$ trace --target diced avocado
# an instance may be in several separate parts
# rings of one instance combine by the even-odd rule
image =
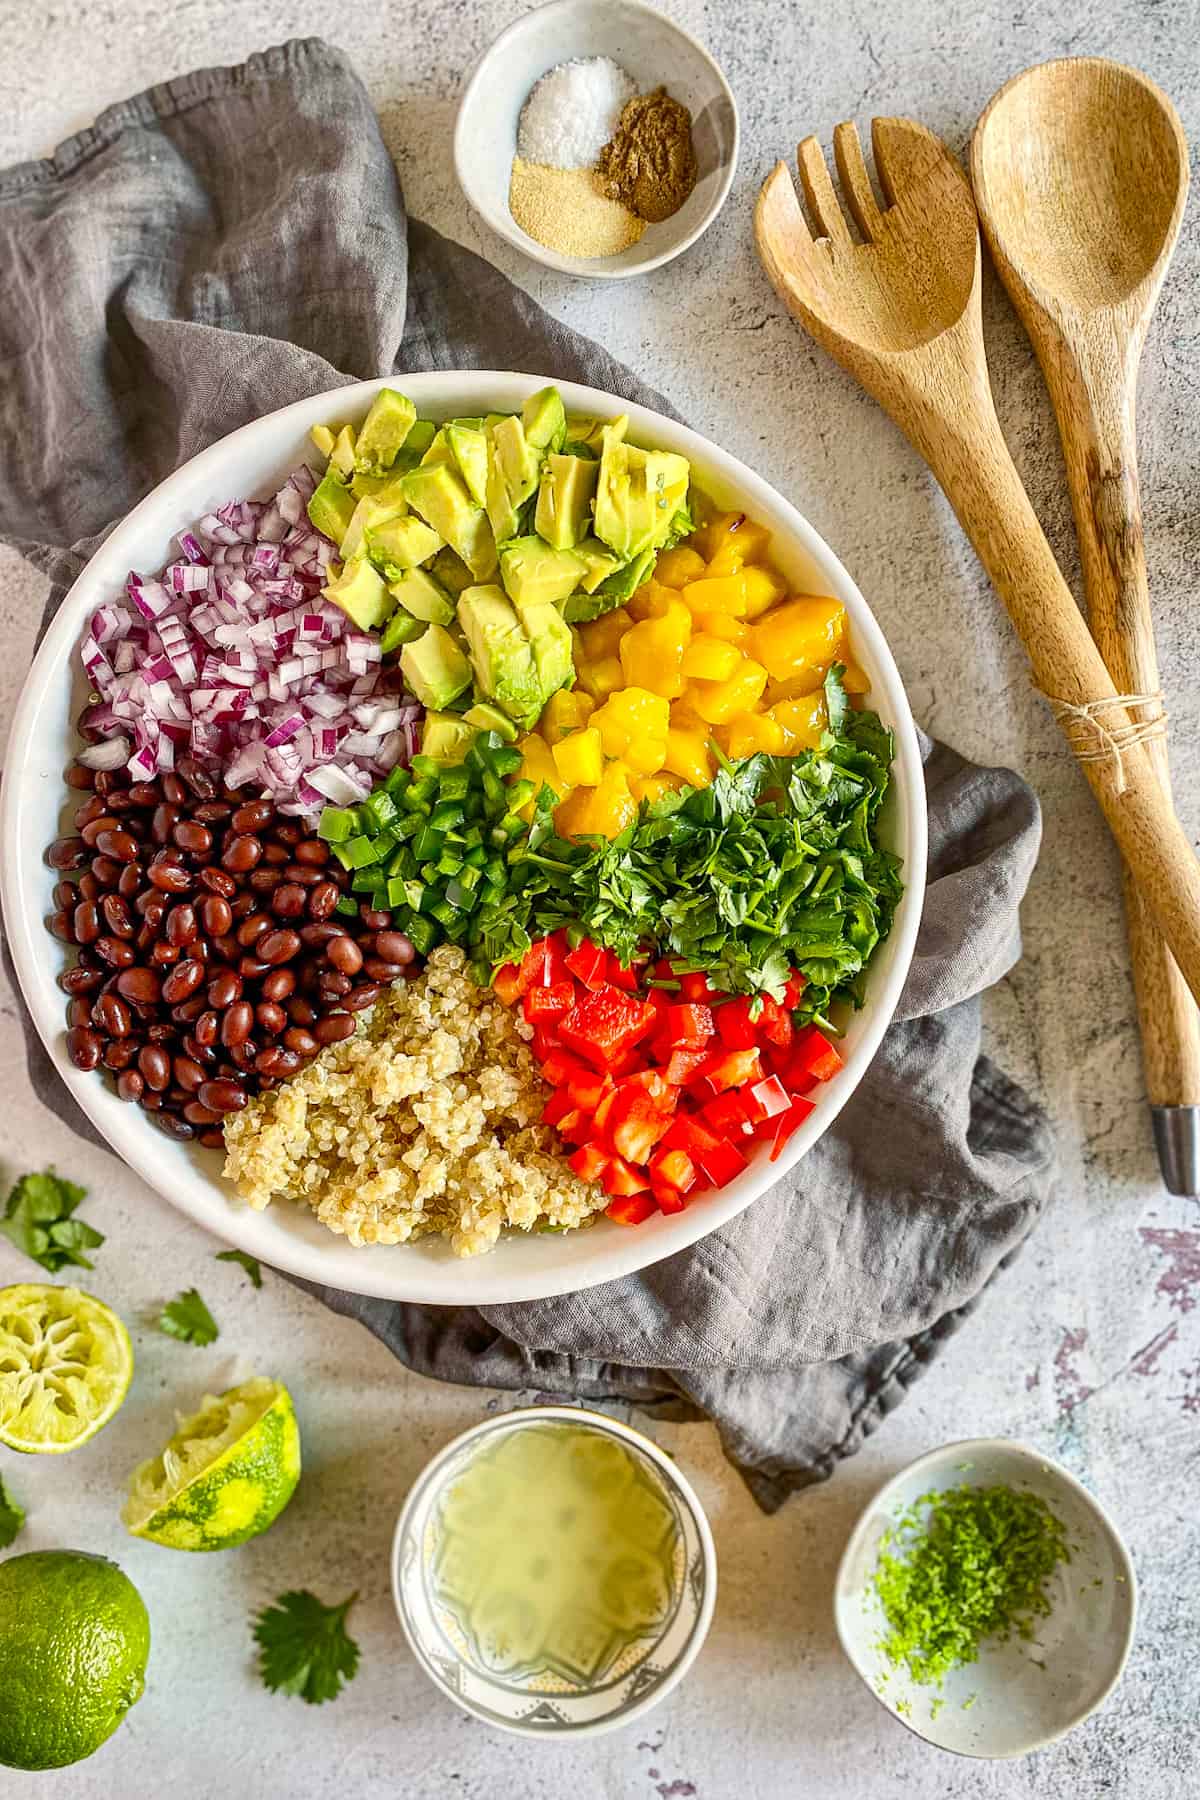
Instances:
[[[515,603],[539,601],[554,602],[565,599],[578,585],[585,568],[582,560],[571,551],[554,549],[537,535],[519,537],[506,544],[500,554],[500,569],[503,586]]]
[[[572,444],[588,448],[598,457],[602,448],[602,434],[607,421],[588,415],[570,414],[566,420],[566,441],[568,446]]]
[[[534,529],[555,549],[570,549],[587,535],[590,522],[590,508],[596,488],[599,464],[577,456],[550,453],[541,470]]]
[[[495,573],[497,564],[495,543],[484,510],[474,503],[463,479],[451,464],[438,463],[415,469],[404,478],[404,491],[413,510],[426,520],[466,563],[477,580],[486,580]]]
[[[388,616],[393,603],[378,572],[365,557],[359,556],[345,564],[340,574],[325,586],[322,591],[325,597],[341,607],[362,630],[369,631],[381,625]]]
[[[314,528],[340,545],[349,527],[356,509],[355,499],[331,467],[327,471],[308,502],[307,509],[309,518]]]
[[[369,498],[383,500],[393,507],[393,517],[408,509],[400,484],[400,477],[394,469],[385,475],[379,476],[364,475],[356,472],[350,480],[350,490],[358,499]]]
[[[431,447],[438,430],[437,424],[430,420],[418,419],[411,428],[404,446],[405,454],[412,454],[419,458]]]
[[[658,554],[657,549],[649,548],[584,591],[572,594],[563,605],[563,616],[569,624],[583,623],[599,617],[623,603],[652,573]]]
[[[454,460],[447,436],[446,429],[443,427],[438,429],[420,458],[420,466],[435,466],[439,464],[453,464]]]
[[[460,416],[446,422],[447,428],[451,425],[471,430],[483,431],[485,427],[484,417],[480,416]]]
[[[487,512],[497,547],[518,534],[520,529],[518,510],[533,493],[537,484],[539,461],[537,454],[527,443],[521,419],[515,415],[504,416],[491,430],[488,439],[488,465],[486,499]]]
[[[594,510],[595,535],[627,561],[637,556],[648,547],[665,540],[673,518],[686,498],[691,469],[686,458],[674,453],[643,450],[624,441],[629,420],[624,416],[605,428]]]
[[[398,605],[387,621],[380,636],[381,654],[387,656],[423,635],[428,630],[428,622],[416,618]]]
[[[543,703],[560,688],[568,685],[574,680],[573,643],[571,633],[556,605],[546,600],[523,601],[519,599],[514,601],[517,615],[531,645]]]
[[[383,387],[375,397],[359,432],[355,446],[355,466],[359,473],[379,475],[391,468],[416,419],[416,410],[412,401],[396,390]]]
[[[449,766],[461,763],[477,734],[476,729],[466,716],[434,711],[428,711],[424,719],[421,743],[421,753],[442,765]]]
[[[327,426],[319,424],[313,426],[310,430],[310,437],[313,443],[320,453],[328,458],[332,452],[336,441],[334,432]]]
[[[490,434],[493,428],[509,415],[501,413],[492,412],[485,415],[483,425],[485,432]]]
[[[405,645],[400,656],[400,667],[407,685],[426,708],[443,709],[470,686],[472,676],[471,665],[459,646],[444,627],[431,624],[420,638]]]
[[[600,584],[622,566],[622,560],[593,536],[589,536],[575,546],[575,554],[584,562],[584,571],[579,585],[588,593],[594,592]]]
[[[446,545],[436,555],[429,566],[429,572],[450,595],[456,596],[473,584],[474,578],[470,570],[457,553]]]
[[[463,720],[480,731],[494,731],[507,742],[514,742],[518,735],[517,726],[500,710],[487,701],[476,701],[462,716]]]
[[[477,690],[518,724],[531,722],[542,709],[541,686],[531,644],[510,601],[499,586],[487,584],[467,588],[458,600],[458,621],[467,638]]]
[[[437,552],[442,542],[440,535],[421,519],[410,514],[392,520],[376,528],[369,528],[366,534],[367,554],[391,581],[395,579],[405,570],[416,567]]]
[[[561,396],[556,387],[549,386],[533,394],[525,401],[522,411],[522,422],[527,442],[531,447],[540,452],[561,450],[566,435],[566,416]]]
[[[350,425],[344,425],[339,430],[330,454],[330,463],[347,481],[355,471],[355,435]]]
[[[481,429],[456,420],[446,427],[446,436],[457,467],[474,501],[482,507],[486,502],[488,454],[486,434]]]
[[[394,518],[402,517],[407,511],[407,504],[401,495],[395,493],[390,500],[384,498],[382,493],[376,497],[366,496],[359,500],[342,542],[342,554],[345,561],[355,557],[364,551],[365,535],[368,529],[380,526]]]
[[[455,615],[453,602],[438,582],[422,568],[408,569],[398,580],[390,584],[390,592],[397,603],[417,619],[446,626],[452,623]]]

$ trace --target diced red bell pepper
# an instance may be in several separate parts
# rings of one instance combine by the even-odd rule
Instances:
[[[574,1108],[557,1124],[557,1131],[566,1141],[576,1145],[583,1145],[591,1141],[594,1135],[594,1125],[592,1117],[584,1109]]]
[[[532,986],[525,992],[522,1002],[522,1011],[527,1022],[534,1025],[557,1019],[569,1011],[575,1001],[577,991],[573,980],[568,977],[566,981],[556,982],[546,986]]]
[[[807,1025],[796,1036],[792,1060],[789,1066],[788,1086],[794,1089],[795,1081],[807,1075],[819,1081],[830,1080],[844,1066],[843,1057],[815,1025]]]
[[[787,1009],[794,1010],[799,1004],[805,985],[805,978],[797,971],[793,971],[785,987],[784,1004]]]
[[[549,986],[571,978],[566,962],[567,946],[565,935],[561,930],[533,943],[523,958],[519,970],[521,992],[525,993],[535,986]]]
[[[716,1033],[712,1009],[704,1003],[669,1004],[663,1016],[662,1033],[677,1049],[695,1049],[709,1043]]]
[[[654,1198],[649,1193],[637,1191],[627,1196],[621,1195],[613,1198],[606,1210],[607,1216],[620,1224],[629,1225],[636,1225],[648,1218],[657,1210]]]
[[[608,1077],[582,1065],[582,1072],[568,1081],[565,1090],[573,1105],[592,1115],[613,1086]]]
[[[542,1064],[561,1050],[561,1043],[553,1020],[536,1025],[530,1047],[535,1058]]]
[[[677,1099],[677,1095],[663,1073],[654,1069],[646,1069],[632,1073],[624,1078],[624,1085],[639,1087],[658,1105],[674,1107]]]
[[[566,968],[588,989],[596,989],[606,981],[607,953],[602,947],[585,940],[565,957]]]
[[[617,1091],[614,1085],[602,1098],[595,1110],[593,1118],[593,1126],[596,1134],[600,1135],[606,1132],[610,1115],[615,1104],[617,1096]]]
[[[513,1007],[523,992],[521,985],[519,968],[513,964],[507,964],[497,969],[493,976],[493,988],[504,1005]]]
[[[680,997],[685,1002],[708,1003],[722,999],[719,990],[712,989],[704,972],[697,971],[684,974],[680,977]]]
[[[720,1147],[722,1140],[698,1115],[689,1112],[677,1114],[670,1130],[661,1141],[663,1151],[683,1150],[701,1170],[706,1172],[705,1158]]]
[[[654,1009],[643,1001],[608,986],[583,994],[558,1024],[563,1043],[606,1073],[652,1030],[655,1019]]]
[[[555,1127],[577,1109],[571,1099],[567,1088],[563,1087],[555,1090],[543,1105],[542,1122]]]
[[[748,1166],[747,1159],[730,1139],[722,1138],[715,1150],[706,1151],[700,1161],[701,1169],[715,1187],[721,1188],[745,1170]]]
[[[788,1140],[798,1127],[814,1110],[813,1103],[803,1099],[795,1099],[787,1113],[779,1116],[769,1160],[773,1162],[778,1160]]]
[[[755,1049],[744,1049],[714,1054],[696,1079],[695,1086],[702,1098],[709,1098],[733,1088],[762,1079],[763,1072],[759,1050]]]
[[[736,996],[715,1009],[713,1015],[717,1032],[723,1045],[730,1050],[747,1049],[757,1046],[759,1039],[756,1023],[750,1018],[750,1000],[745,996]]]
[[[645,1192],[649,1186],[649,1179],[645,1172],[632,1166],[618,1154],[610,1157],[608,1166],[602,1177],[602,1184],[606,1192],[614,1196],[634,1195]]]
[[[701,1108],[700,1117],[721,1137],[733,1139],[749,1134],[751,1127],[741,1093],[735,1090],[730,1090],[709,1101]]]
[[[709,1060],[709,1053],[704,1050],[677,1050],[672,1051],[663,1072],[666,1081],[676,1087],[684,1087]]]
[[[792,1103],[792,1099],[779,1077],[773,1075],[738,1091],[748,1121],[754,1126],[770,1120],[786,1112]]]
[[[670,1128],[673,1116],[672,1109],[658,1103],[643,1089],[626,1082],[618,1088],[615,1102],[606,1119],[607,1133],[616,1151],[629,1162],[640,1165],[647,1164],[655,1146]]]
[[[794,1029],[789,1011],[769,995],[762,995],[761,1000],[762,1008],[758,1022],[760,1036],[769,1043],[785,1050],[793,1044]]]
[[[595,1072],[586,1063],[559,1048],[552,1052],[540,1066],[540,1073],[549,1084],[556,1087],[566,1086],[571,1080],[583,1077],[591,1078]]]
[[[585,1181],[599,1181],[608,1167],[610,1159],[609,1153],[601,1146],[593,1142],[586,1142],[567,1159],[568,1165],[579,1178]]]
[[[636,992],[639,985],[639,971],[636,966],[624,967],[614,951],[607,951],[606,978],[609,984],[624,992]]]
[[[669,1184],[651,1179],[651,1192],[659,1211],[666,1215],[680,1212],[686,1208],[686,1199],[683,1193]]]
[[[700,1177],[692,1158],[683,1149],[670,1149],[660,1146],[650,1158],[651,1185],[665,1183],[684,1195],[698,1184]]]

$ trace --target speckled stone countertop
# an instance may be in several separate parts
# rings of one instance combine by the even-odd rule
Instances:
[[[904,1405],[835,1480],[763,1519],[703,1427],[655,1427],[700,1488],[720,1548],[721,1586],[712,1638],[689,1680],[642,1725],[571,1749],[499,1738],[435,1696],[405,1650],[388,1597],[386,1551],[399,1502],[419,1465],[450,1436],[502,1402],[410,1378],[371,1337],[272,1277],[257,1295],[217,1248],[107,1155],[80,1144],[33,1096],[9,994],[0,997],[0,1167],[5,1177],[52,1160],[91,1189],[86,1213],[108,1236],[96,1285],[133,1325],[138,1366],[133,1402],[95,1443],[60,1465],[3,1459],[2,1472],[30,1513],[21,1548],[72,1545],[117,1556],[145,1594],[156,1632],[147,1696],[100,1755],[68,1772],[0,1783],[49,1800],[212,1796],[500,1800],[700,1800],[910,1796],[1172,1800],[1200,1791],[1200,1532],[1200,1204],[1166,1197],[1156,1176],[1121,924],[1117,862],[1087,791],[1030,686],[1023,656],[942,496],[882,414],[782,316],[753,255],[750,210],[759,180],[804,134],[877,112],[914,114],[961,148],[983,103],[1012,72],[1057,54],[1097,52],[1138,64],[1172,93],[1191,137],[1200,139],[1200,45],[1194,0],[1059,0],[1023,8],[993,0],[895,0],[888,8],[674,0],[670,8],[721,60],[740,102],[745,140],[735,188],[721,219],[691,254],[647,279],[613,288],[549,276],[485,232],[455,188],[449,141],[464,68],[521,9],[513,0],[342,0],[80,0],[32,7],[0,0],[0,164],[44,153],[109,103],[155,81],[302,34],[330,36],[351,54],[376,100],[413,212],[489,257],[559,317],[596,336],[798,504],[841,554],[887,630],[919,718],[972,758],[1016,766],[1042,796],[1047,840],[1024,912],[1025,960],[987,1002],[988,1047],[1055,1115],[1062,1172],[1053,1208],[1024,1254]],[[835,1562],[864,1499],[900,1464],[944,1439],[1014,1434],[1060,1458],[1105,1500],[1125,1529],[1143,1582],[1139,1639],[1122,1686],[1104,1711],[1054,1748],[1010,1765],[961,1763],[926,1747],[885,1714],[841,1659],[829,1605]],[[253,1367],[271,1367],[297,1394],[309,1471],[284,1522],[235,1556],[191,1559],[128,1540],[116,1516],[127,1471],[168,1433],[175,1407]],[[1192,836],[1200,832],[1200,670],[1193,610],[1200,527],[1194,439],[1200,400],[1200,230],[1194,201],[1145,357],[1140,412],[1146,531],[1179,801]],[[248,1614],[295,1584],[335,1599],[357,1586],[362,1672],[336,1705],[317,1709],[266,1694],[253,1675]],[[984,303],[997,405],[1022,475],[1071,580],[1078,574],[1057,439],[1031,352],[995,281]],[[6,723],[27,659],[44,587],[13,555],[0,552],[0,720]],[[198,1281],[223,1326],[215,1348],[193,1350],[159,1335],[148,1322],[165,1297]],[[27,1277],[30,1265],[0,1241],[0,1283]]]

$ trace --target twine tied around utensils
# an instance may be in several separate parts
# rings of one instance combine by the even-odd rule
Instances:
[[[1042,692],[1080,762],[1111,761],[1115,764],[1115,793],[1122,795],[1127,785],[1123,754],[1137,745],[1165,736],[1168,715],[1161,690],[1147,694],[1129,694],[1098,698],[1079,705]],[[1122,709],[1130,715],[1125,723],[1107,724],[1103,716],[1114,708]],[[1132,716],[1143,709],[1147,715],[1140,718]]]

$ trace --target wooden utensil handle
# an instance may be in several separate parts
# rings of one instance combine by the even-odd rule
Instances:
[[[1080,548],[1092,634],[1120,693],[1154,695],[1160,681],[1147,579],[1137,463],[1134,377],[1141,335],[1131,344],[1091,337],[1080,344],[1074,357],[1061,342],[1058,356],[1042,360],[1060,426]],[[1125,881],[1127,922],[1149,1100],[1157,1105],[1200,1105],[1200,1013],[1128,869]],[[1170,769],[1165,735],[1148,740],[1146,748],[1165,793],[1170,794]]]
[[[1117,691],[1083,617],[1062,576],[1011,459],[993,407],[985,369],[965,376],[952,392],[930,393],[927,405],[912,409],[899,421],[934,471],[1006,606],[1029,655],[1035,684],[1046,694],[1074,706],[1116,698]],[[1200,865],[1159,781],[1146,744],[1134,744],[1117,758],[1079,759],[1144,901],[1162,930],[1193,995],[1200,1001]],[[1103,717],[1110,730],[1129,724],[1128,715],[1115,707]],[[1086,736],[1077,729],[1065,732],[1073,750],[1087,749]]]

